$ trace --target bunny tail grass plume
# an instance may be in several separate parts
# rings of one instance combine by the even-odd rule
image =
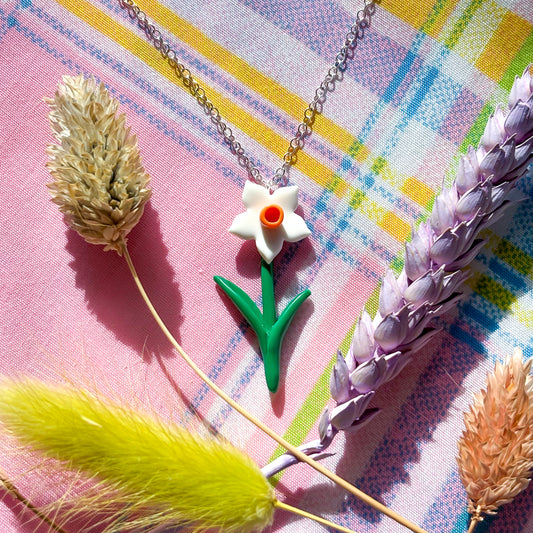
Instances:
[[[496,363],[494,372],[488,375],[486,389],[475,395],[473,403],[464,417],[466,428],[458,444],[459,448],[458,463],[460,476],[469,498],[468,510],[472,517],[471,531],[484,515],[494,515],[502,504],[511,502],[530,483],[533,467],[533,378],[530,374],[532,359],[524,363],[521,349],[517,348],[504,364]]]
[[[141,164],[136,138],[125,125],[125,115],[116,116],[119,103],[111,97],[103,84],[97,85],[94,79],[86,79],[81,75],[76,77],[64,76],[53,99],[44,99],[50,106],[49,118],[53,133],[58,143],[49,145],[47,149],[50,158],[47,166],[54,180],[49,186],[53,201],[58,205],[68,224],[88,242],[105,245],[105,250],[115,249],[121,255],[126,236],[139,220],[151,193],[148,188],[149,178]]]
[[[20,381],[5,380],[0,386],[0,420],[6,431],[30,449],[46,457],[60,461],[63,468],[80,472],[97,483],[101,496],[93,514],[99,514],[101,502],[108,511],[112,500],[120,506],[115,512],[120,518],[120,531],[144,531],[186,524],[195,532],[205,531],[211,528],[227,532],[245,533],[263,529],[272,522],[276,499],[273,490],[259,469],[249,457],[226,442],[211,438],[201,438],[176,425],[168,425],[142,414],[104,402],[90,393],[46,384],[28,379]],[[105,531],[116,531],[111,523]],[[85,507],[83,511],[86,515],[92,510]],[[124,519],[125,510],[129,516]]]

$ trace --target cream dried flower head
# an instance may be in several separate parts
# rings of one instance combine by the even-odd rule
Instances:
[[[469,412],[464,414],[466,428],[459,442],[459,450],[458,463],[460,476],[469,498],[468,510],[472,517],[471,531],[484,515],[494,515],[500,506],[511,501],[528,486],[533,471],[533,377],[530,372],[533,360],[523,361],[522,352],[518,347],[504,364],[496,363],[494,372],[488,375],[486,389],[475,395]]]
[[[49,186],[53,200],[64,214],[68,224],[88,242],[105,245],[105,250],[113,249],[122,254],[127,234],[136,225],[151,194],[148,184],[149,178],[141,164],[136,138],[126,126],[124,113],[116,117],[119,103],[111,97],[103,84],[97,84],[93,78],[86,79],[81,75],[76,77],[64,76],[53,99],[44,99],[50,106],[49,118],[54,135],[59,144],[49,144],[47,151],[50,157],[47,166],[54,180]]]

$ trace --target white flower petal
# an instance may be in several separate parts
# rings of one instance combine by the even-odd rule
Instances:
[[[308,237],[311,233],[305,222],[302,217],[294,213],[285,213],[285,217],[283,221],[281,226],[283,229],[285,235],[284,238],[289,242],[296,242],[301,240],[306,237]]]
[[[258,213],[254,210],[250,210],[237,215],[228,231],[233,234],[243,239],[256,239],[257,234],[261,232],[259,217]]]
[[[280,205],[282,207],[286,214],[294,212],[298,205],[298,186],[289,186],[287,187],[281,187],[274,191],[274,193],[270,196],[272,203]]]
[[[258,232],[255,237],[257,249],[264,260],[269,264],[270,264],[275,257],[279,254],[283,245],[283,234],[279,231],[264,230]]]
[[[247,208],[246,212],[236,216],[228,231],[244,239],[255,239],[257,248],[260,254],[267,263],[271,263],[274,258],[281,250],[284,241],[296,242],[310,235],[310,231],[302,218],[294,213],[294,209],[298,206],[298,187],[294,186],[277,189],[272,195],[262,186],[247,180],[243,192],[243,202]],[[284,218],[282,223],[277,227],[263,227],[260,220],[260,214],[263,209],[272,205],[278,205],[283,210]]]
[[[248,180],[245,184],[243,191],[242,198],[244,205],[248,208],[253,208],[260,209],[273,202],[271,200],[271,196],[266,188],[261,185],[254,183]]]

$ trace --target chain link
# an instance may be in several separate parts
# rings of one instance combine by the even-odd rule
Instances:
[[[349,59],[353,58],[358,43],[364,36],[365,30],[369,27],[379,0],[364,0],[364,7],[356,13],[356,18],[345,38],[345,42],[337,54],[334,63],[329,69],[324,79],[315,92],[313,99],[303,113],[303,120],[297,127],[295,136],[290,140],[288,148],[282,159],[283,163],[275,172],[273,178],[265,179],[250,157],[246,153],[243,147],[236,139],[230,127],[225,124],[218,110],[206,95],[205,91],[194,78],[191,73],[179,60],[176,52],[163,37],[161,33],[148,19],[147,15],[131,0],[118,0],[120,7],[127,10],[131,19],[136,20],[138,25],[145,33],[154,46],[168,62],[175,73],[213,123],[232,153],[236,156],[240,166],[246,169],[251,179],[272,191],[288,184],[288,172],[291,166],[296,163],[298,151],[304,147],[306,138],[311,135],[314,122],[317,114],[321,113],[328,94],[334,90],[336,82],[341,81]]]

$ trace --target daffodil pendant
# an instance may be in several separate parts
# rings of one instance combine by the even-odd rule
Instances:
[[[229,231],[245,240],[254,239],[261,258],[261,276],[263,309],[262,313],[248,295],[236,285],[224,278],[215,275],[215,281],[233,302],[249,323],[257,335],[264,363],[267,386],[271,392],[276,392],[279,384],[281,343],[285,334],[297,310],[310,293],[308,289],[300,293],[292,299],[278,318],[275,299],[272,261],[281,250],[284,241],[297,242],[310,235],[310,231],[302,218],[295,213],[298,203],[298,187],[294,186],[279,188],[271,194],[262,186],[248,181],[245,185],[242,198],[247,211],[236,216]]]

